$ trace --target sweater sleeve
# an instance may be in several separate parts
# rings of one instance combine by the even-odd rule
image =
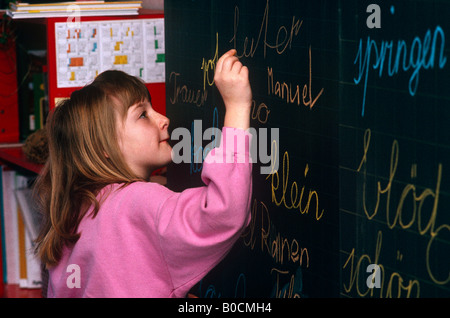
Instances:
[[[172,195],[163,202],[159,210],[159,218],[157,225],[162,250],[165,257],[175,292],[179,288],[196,283],[226,255],[250,221],[250,204],[252,193],[252,168],[249,148],[251,139],[251,134],[243,130],[225,127],[222,132],[220,146],[212,150],[204,160],[201,178],[206,186],[186,190]]]

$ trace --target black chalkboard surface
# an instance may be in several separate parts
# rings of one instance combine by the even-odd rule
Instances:
[[[450,52],[445,41],[450,29],[450,1],[338,1],[318,0],[203,1],[165,0],[166,109],[172,128],[183,127],[192,134],[190,153],[183,153],[184,161],[168,166],[168,186],[175,191],[200,185],[202,151],[215,143],[202,135],[209,127],[222,128],[224,107],[213,81],[214,68],[218,58],[229,49],[235,48],[240,59],[249,69],[253,95],[252,126],[258,140],[257,155],[253,176],[252,222],[226,258],[190,292],[200,297],[450,297],[450,104]]]

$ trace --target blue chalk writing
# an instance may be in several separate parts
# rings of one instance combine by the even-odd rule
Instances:
[[[363,84],[363,98],[361,115],[363,118],[365,113],[366,95],[370,69],[378,70],[378,75],[381,79],[385,66],[389,78],[401,72],[406,72],[412,70],[409,80],[409,92],[412,97],[416,94],[419,82],[419,76],[422,69],[432,69],[437,65],[441,70],[445,65],[448,58],[444,55],[445,45],[445,33],[441,27],[437,26],[433,33],[428,29],[423,39],[417,36],[413,39],[409,47],[405,40],[399,40],[395,44],[393,40],[377,42],[368,36],[366,43],[360,38],[358,50],[354,63],[358,68],[358,76],[354,78],[355,85]]]
[[[218,290],[214,284],[208,285],[204,291],[203,288],[203,284],[204,280],[202,279],[199,283],[197,288],[194,292],[198,297],[203,298],[220,298],[223,296],[221,291]],[[230,295],[227,297],[240,298],[246,298],[246,277],[244,273],[240,273],[237,278],[235,285],[234,295]]]

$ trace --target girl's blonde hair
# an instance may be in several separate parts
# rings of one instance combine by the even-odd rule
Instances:
[[[90,207],[94,207],[92,218],[97,215],[100,204],[96,197],[100,190],[108,184],[119,183],[125,185],[142,180],[134,174],[124,161],[118,145],[116,127],[118,120],[124,119],[130,106],[146,100],[151,101],[149,92],[142,81],[121,71],[107,71],[102,73],[90,84],[72,93],[70,98],[63,101],[51,112],[46,124],[49,152],[49,156],[35,184],[35,194],[44,216],[41,231],[36,241],[36,251],[42,262],[48,266],[56,265],[61,258],[63,246],[73,244],[79,239],[80,235],[76,229]]]

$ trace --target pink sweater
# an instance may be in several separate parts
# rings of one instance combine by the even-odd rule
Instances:
[[[81,221],[78,229],[82,236],[73,247],[65,247],[60,262],[49,270],[48,297],[182,297],[225,256],[250,221],[250,205],[252,188],[251,169],[249,162],[249,147],[251,135],[243,130],[228,128],[222,130],[221,145],[210,152],[204,162],[201,176],[205,186],[186,190],[180,193],[173,192],[161,185],[149,182],[136,182],[122,188],[120,184],[113,184],[104,188],[98,196],[107,194],[96,217],[87,216]],[[242,152],[238,146],[232,151],[224,150],[233,133],[240,140],[246,140],[246,151]]]

